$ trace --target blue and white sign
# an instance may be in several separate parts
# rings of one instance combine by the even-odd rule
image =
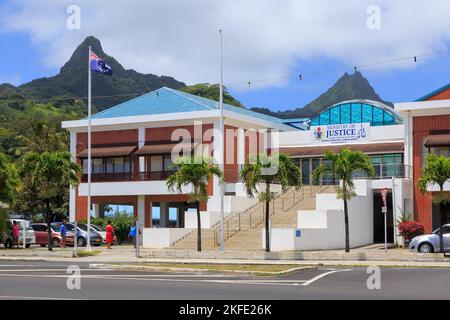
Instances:
[[[300,236],[301,238],[301,229],[296,229],[295,232],[295,237],[299,238]]]
[[[354,123],[350,124],[339,124],[318,126],[314,126],[310,127],[312,143],[321,144],[355,143],[366,142],[370,140],[369,133],[370,135],[370,123]]]

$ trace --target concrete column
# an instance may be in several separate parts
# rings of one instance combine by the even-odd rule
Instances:
[[[92,206],[92,216],[97,218],[101,215],[99,215],[100,211],[100,204],[96,203],[93,203]]]
[[[71,221],[75,221],[76,217],[76,191],[74,187],[70,187],[69,194],[69,220]],[[70,150],[71,156],[73,161],[76,161],[76,154],[77,136],[76,132],[71,131],[70,134]]]
[[[243,128],[239,128],[238,130],[237,147],[237,159],[239,167],[240,168],[245,162],[245,139],[244,130]]]
[[[144,146],[146,139],[145,135],[145,131],[146,131],[144,127],[139,127],[138,130],[138,148],[140,148],[143,146]],[[145,166],[145,157],[139,157],[139,168],[138,172],[142,172],[146,171]]]
[[[144,221],[145,227],[147,228],[152,227],[152,202],[148,201],[145,204]]]
[[[168,227],[168,203],[166,202],[160,202],[160,224],[161,228],[165,228]]]

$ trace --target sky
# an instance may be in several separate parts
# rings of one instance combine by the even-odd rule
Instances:
[[[232,94],[247,107],[266,107],[272,110],[285,110],[303,106],[324,92],[345,72],[353,72],[354,66],[406,57],[418,56],[417,63],[410,59],[359,69],[383,99],[393,102],[411,101],[449,83],[450,52],[421,56],[430,53],[450,50],[450,4],[441,0],[341,0],[231,0],[225,1],[195,0],[156,0],[148,1],[128,0],[126,6],[119,0],[0,0],[0,83],[6,82],[19,85],[37,78],[55,75],[86,36],[93,35],[101,41],[105,52],[114,57],[127,69],[134,69],[138,72],[172,76],[188,84],[204,82],[219,83],[220,40],[218,30],[223,29],[223,66],[224,82]],[[303,80],[299,81],[299,74],[303,74]]]

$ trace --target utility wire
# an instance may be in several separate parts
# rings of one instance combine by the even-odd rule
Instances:
[[[305,80],[305,76],[314,76],[322,74],[346,71],[353,69],[356,71],[360,69],[403,61],[413,60],[414,64],[420,58],[442,54],[449,53],[450,49],[437,51],[423,54],[409,56],[387,60],[383,60],[375,62],[352,66],[349,66],[345,68],[336,68],[319,71],[302,73],[295,75],[295,79],[302,81]],[[287,75],[285,76],[281,76],[262,79],[259,79],[242,82],[231,83],[227,83],[224,85],[233,87],[240,86],[250,86],[254,84],[277,81],[279,80],[294,79],[293,75]],[[74,100],[84,100],[89,97],[72,97],[50,98],[24,98],[31,100],[36,103],[43,102],[57,101]],[[91,98],[96,100],[105,99],[116,99],[124,97],[139,96],[149,92],[141,92],[139,93],[135,93],[116,95],[112,95],[92,96]],[[0,98],[0,102],[19,102],[24,100],[22,99],[4,99]]]
[[[299,80],[304,80],[306,76],[314,76],[322,74],[339,72],[346,71],[353,69],[356,71],[363,68],[367,68],[371,67],[385,64],[389,64],[402,61],[412,60],[415,64],[419,58],[447,53],[449,53],[450,49],[438,51],[422,54],[386,60],[345,67],[319,71],[300,73],[294,77]],[[253,84],[282,80],[291,79],[295,78],[291,75],[282,76],[263,79],[252,80],[244,82],[228,83],[224,85],[233,87],[240,86],[250,86]]]

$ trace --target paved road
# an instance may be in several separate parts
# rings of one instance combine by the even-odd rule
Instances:
[[[224,275],[208,273],[174,273],[101,270],[89,269],[89,265],[81,262],[81,289],[68,290],[66,285],[68,276],[67,268],[70,263],[59,263],[20,261],[4,261],[0,262],[0,299],[200,299],[231,299],[235,300],[246,299],[370,299],[450,299],[450,269],[381,268],[381,289],[368,290],[366,284],[368,275],[365,268],[322,268],[310,270],[303,270],[284,276],[273,277],[261,276]]]

